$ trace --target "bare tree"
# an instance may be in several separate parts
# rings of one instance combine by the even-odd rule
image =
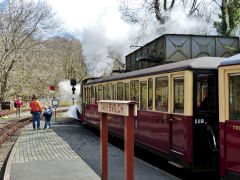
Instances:
[[[155,18],[160,24],[164,24],[168,18],[168,12],[172,11],[175,6],[181,6],[187,11],[189,15],[193,15],[197,13],[198,13],[198,9],[202,1],[203,0],[190,0],[192,1],[186,0],[149,0],[137,1],[137,2],[133,0],[121,0],[120,10],[121,10],[124,19],[129,22],[132,23],[143,23],[146,21],[152,21],[151,17],[155,16]]]
[[[28,99],[33,93],[37,94],[41,97],[49,97],[49,86],[54,85],[58,87],[59,82],[69,79],[75,78],[79,82],[87,76],[87,72],[86,67],[82,53],[81,45],[80,41],[72,37],[56,37],[49,40],[43,43],[40,43],[27,51],[21,61],[17,61],[14,65],[12,70],[9,75],[8,90],[8,97],[13,98],[19,96],[23,97],[23,99]],[[59,91],[56,87],[56,94]]]
[[[124,61],[122,59],[123,55],[121,51],[117,50],[114,48],[109,47],[108,50],[108,54],[107,58],[110,58],[113,64],[113,66],[112,70],[124,71],[125,69],[125,64],[123,63]],[[107,73],[106,73],[106,74],[110,75]]]
[[[135,24],[137,28],[131,35],[131,40],[133,44],[138,44],[138,43],[146,40],[146,37],[154,38],[156,35],[160,35],[164,32],[168,33],[168,29],[173,33],[173,29],[169,28],[168,22],[169,23],[170,21],[173,25],[175,21],[176,23],[180,24],[181,19],[186,25],[187,21],[184,22],[184,17],[189,18],[189,22],[194,19],[198,22],[204,23],[206,26],[212,24],[218,17],[219,9],[213,1],[197,0],[121,0],[120,9],[122,16],[123,20],[129,23]],[[187,30],[182,27],[176,30],[179,32],[181,28],[183,33],[186,32],[191,33]],[[180,17],[178,22],[177,18],[178,13]],[[206,32],[207,30],[203,34],[207,34],[212,32]]]
[[[64,37],[57,37],[52,40],[48,43],[48,49],[52,52],[51,54],[56,60],[57,64],[55,64],[61,71],[58,70],[59,76],[63,80],[76,79],[78,83],[79,82],[85,77],[87,76],[87,72],[86,65],[84,61],[85,59],[82,53],[82,46],[80,41],[72,36],[68,34],[67,36],[66,33]]]
[[[47,4],[41,1],[36,2],[32,0],[33,1],[15,0],[6,0],[7,4],[1,4],[0,17],[0,43],[1,47],[0,54],[0,102],[6,99],[8,88],[8,81],[9,75],[14,66],[17,61],[21,61],[26,53],[30,49],[34,46],[40,43],[49,38],[49,33],[57,29],[58,25],[51,10]]]

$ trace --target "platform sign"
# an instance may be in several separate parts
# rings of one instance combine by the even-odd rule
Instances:
[[[129,116],[129,104],[134,104],[134,116],[137,116],[137,104],[135,102],[131,101],[117,101],[105,100],[102,100],[98,101],[98,111],[100,112],[112,114],[124,116]]]
[[[124,162],[125,176],[125,180],[134,180],[134,116],[137,116],[137,105],[135,101],[117,101],[105,100],[101,100],[99,101],[98,102],[98,110],[100,113],[100,136],[101,170],[101,179],[104,180],[108,180],[108,114],[114,114],[122,116],[124,116]]]
[[[56,111],[57,107],[59,104],[59,100],[55,99],[53,99],[52,102],[52,106],[54,107],[55,111],[55,122],[56,120]]]
[[[53,100],[52,101],[52,106],[53,106],[57,107],[59,104],[59,100],[55,99]]]

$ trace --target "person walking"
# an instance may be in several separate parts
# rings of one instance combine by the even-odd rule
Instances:
[[[17,115],[20,119],[21,106],[23,106],[23,102],[22,102],[20,97],[18,97],[18,98],[15,102],[14,106],[16,109],[16,117],[17,119]]]
[[[31,111],[33,118],[33,128],[35,131],[35,122],[37,119],[37,128],[40,129],[40,115],[42,112],[42,108],[39,101],[38,100],[37,96],[35,95],[34,94],[30,103]]]
[[[45,116],[45,124],[44,129],[48,128],[47,127],[48,124],[50,130],[51,127],[51,124],[52,110],[51,108],[48,108],[48,106],[45,106],[45,111],[43,112],[43,116]]]

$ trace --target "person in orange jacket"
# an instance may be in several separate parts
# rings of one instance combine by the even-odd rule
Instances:
[[[35,95],[34,94],[30,103],[31,111],[33,118],[33,128],[35,131],[35,122],[37,119],[37,128],[40,129],[40,115],[42,112],[42,108],[39,101],[38,100],[37,96]]]

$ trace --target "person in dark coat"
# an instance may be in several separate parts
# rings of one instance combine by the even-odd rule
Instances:
[[[48,124],[50,130],[51,127],[51,124],[52,110],[51,108],[48,108],[48,106],[45,106],[45,112],[44,110],[43,115],[45,118],[45,124],[44,129],[48,128],[47,127]]]

